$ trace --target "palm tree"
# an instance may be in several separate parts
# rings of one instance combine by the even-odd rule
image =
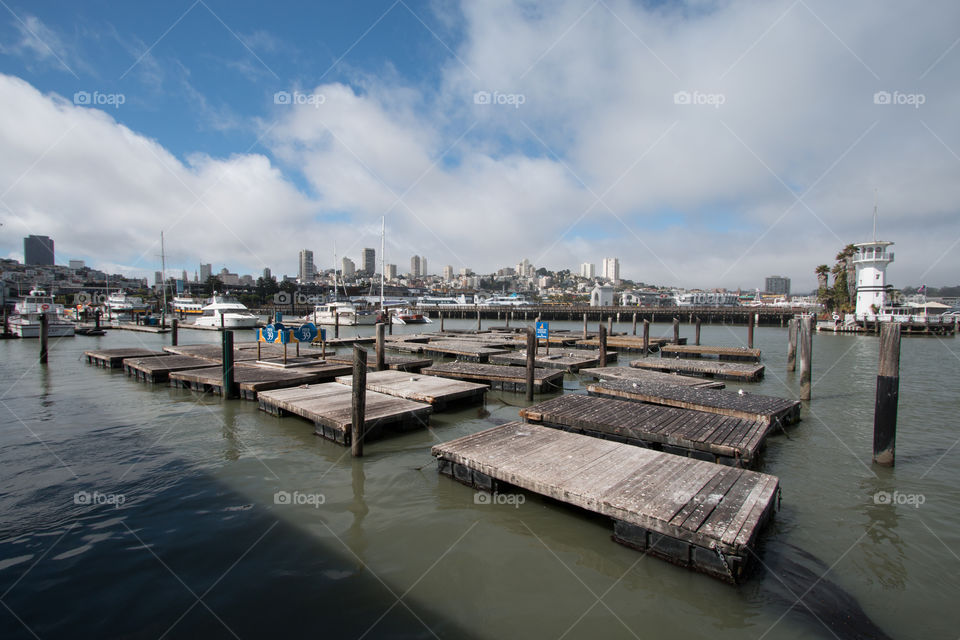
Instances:
[[[828,281],[830,270],[829,265],[823,264],[816,267],[815,272],[817,276],[818,284],[818,289],[826,289],[828,285]]]

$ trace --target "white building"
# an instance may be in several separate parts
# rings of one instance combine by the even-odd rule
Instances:
[[[393,264],[385,264],[385,280],[392,281],[397,279],[397,265]]]
[[[420,256],[420,268],[421,276],[426,276],[429,274],[427,264],[427,260],[425,256]]]
[[[853,260],[856,272],[856,306],[855,315],[857,320],[875,316],[884,308],[890,306],[887,299],[885,272],[886,268],[894,259],[894,253],[886,250],[895,243],[888,241],[878,241],[874,241],[855,244],[856,250]]]
[[[341,276],[346,277],[352,276],[356,273],[356,268],[355,264],[352,260],[347,257],[343,257],[341,263]]]
[[[595,266],[593,263],[589,263],[585,262],[580,264],[580,276],[584,278],[590,279],[595,278],[596,274]]]
[[[421,256],[414,255],[410,261],[410,266],[409,275],[414,278],[420,277],[423,273],[421,263]]]
[[[452,265],[446,265],[443,270],[443,280],[447,282],[451,282],[454,277],[454,273]]]
[[[590,301],[590,306],[595,307],[613,306],[614,292],[614,287],[607,285],[601,285],[597,284],[591,292]]]
[[[615,258],[604,258],[602,268],[603,268],[602,275],[603,278],[611,282],[615,285],[619,284],[620,279],[619,272],[619,259],[614,257]]]
[[[531,264],[527,258],[524,258],[521,262],[517,264],[516,270],[518,275],[522,277],[533,277],[535,273],[535,267]]]

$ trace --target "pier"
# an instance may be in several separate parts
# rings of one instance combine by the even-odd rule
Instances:
[[[731,583],[739,582],[748,572],[759,533],[773,513],[779,486],[778,477],[531,424],[512,422],[432,447],[432,454],[438,458],[438,472],[481,490],[503,492],[513,486],[613,519],[614,541]]]
[[[769,423],[657,405],[640,405],[629,401],[575,394],[568,394],[520,410],[520,415],[526,421],[573,432],[722,464],[748,468],[752,466],[771,428]]]
[[[514,392],[526,392],[526,368],[503,365],[484,364],[461,362],[452,363],[439,363],[422,370],[422,374],[439,376],[482,383],[488,385],[493,389]],[[560,370],[547,369],[538,367],[533,370],[534,378],[533,389],[534,393],[544,393],[561,390],[563,381],[564,372]]]
[[[631,367],[647,370],[679,374],[689,376],[699,376],[710,378],[748,382],[755,382],[762,379],[765,369],[765,365],[744,363],[700,361],[694,359],[664,358],[637,360],[630,363]]]
[[[607,380],[588,385],[588,392],[592,395],[625,399],[648,403],[690,409],[751,420],[758,420],[781,426],[791,425],[800,420],[800,401],[749,393],[742,394],[724,390],[694,388],[650,382],[633,382],[626,380]]]

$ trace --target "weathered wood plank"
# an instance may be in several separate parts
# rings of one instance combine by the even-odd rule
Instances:
[[[385,370],[367,373],[366,388],[384,394],[431,404],[436,411],[453,403],[474,402],[482,402],[484,395],[489,389],[488,385],[421,374],[414,374],[398,371]],[[346,385],[352,385],[352,376],[340,376],[334,381]]]
[[[701,345],[666,345],[661,350],[662,357],[697,358],[708,356],[716,357],[722,360],[745,361],[759,362],[762,352],[758,349],[738,347],[728,347]]]
[[[638,380],[702,388],[710,388],[721,389],[725,387],[725,383],[721,381],[664,373],[656,371],[651,371],[630,366],[591,368],[581,369],[579,373],[596,379],[611,379]]]
[[[142,358],[147,357],[157,357],[167,355],[167,352],[161,351],[153,351],[148,349],[138,348],[116,348],[114,349],[106,349],[85,351],[84,354],[88,362],[95,365],[108,368],[122,368],[124,359],[138,357]]]
[[[422,370],[421,374],[466,380],[488,384],[493,388],[521,392],[526,388],[525,368],[478,363],[458,362],[451,363],[439,363]],[[539,393],[562,389],[564,371],[535,368],[534,373],[534,392]]]
[[[745,382],[754,382],[762,379],[765,369],[765,365],[740,363],[701,361],[688,359],[670,358],[636,360],[630,363],[630,366],[635,368],[691,376],[700,376],[711,378],[733,380]]]

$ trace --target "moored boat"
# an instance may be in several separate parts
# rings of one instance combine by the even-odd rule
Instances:
[[[36,289],[30,291],[29,295],[16,303],[14,310],[14,314],[8,322],[10,330],[14,335],[23,338],[40,338],[41,324],[41,316],[46,315],[48,320],[48,337],[66,337],[75,335],[75,324],[64,317],[64,306],[54,302],[54,298],[42,290]]]

